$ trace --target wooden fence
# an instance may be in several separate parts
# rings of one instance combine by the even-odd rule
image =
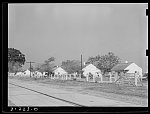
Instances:
[[[131,83],[135,85],[136,86],[138,86],[138,83],[141,83],[141,79],[142,80],[139,75],[135,73],[129,74],[127,73],[122,76],[120,76],[116,73],[114,74],[110,73],[106,75],[97,74],[97,75],[90,76],[88,75],[84,77],[86,78],[81,78],[81,75],[80,74],[78,75],[74,73],[73,74],[69,74],[57,75],[48,75],[50,76],[42,75],[35,75],[31,77],[40,78],[48,78],[52,79],[65,80],[73,80],[84,81],[91,82],[106,83],[119,83],[123,84],[124,82],[129,83]],[[9,76],[14,76],[14,73],[8,73]]]

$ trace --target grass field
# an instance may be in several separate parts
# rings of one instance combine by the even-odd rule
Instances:
[[[148,96],[148,92],[147,81],[143,82],[144,84],[144,86],[139,86],[137,87],[124,85],[120,85],[113,83],[99,83],[87,82],[72,80],[54,80],[46,78],[40,78],[38,79],[26,77],[21,77],[17,76],[15,77],[8,77],[11,78],[17,79],[25,81],[31,81],[39,83],[45,84],[52,87],[65,89],[71,91],[75,91],[80,92],[86,94],[91,94],[96,96],[101,94],[101,95],[109,97],[118,99],[120,98],[122,100],[127,100],[132,101],[136,103],[146,104]],[[144,100],[139,100],[139,99],[143,99]]]

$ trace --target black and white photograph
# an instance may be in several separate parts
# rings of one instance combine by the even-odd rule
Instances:
[[[8,3],[8,106],[11,107],[77,107],[148,107],[148,56],[146,56],[146,50],[148,50],[148,17],[146,14],[146,9],[148,9],[148,3]],[[34,111],[39,110],[35,108]]]

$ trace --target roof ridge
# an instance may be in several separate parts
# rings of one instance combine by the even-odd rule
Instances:
[[[120,63],[114,66],[111,70],[123,70],[128,67],[131,63],[132,63],[134,62],[129,62],[127,63]]]

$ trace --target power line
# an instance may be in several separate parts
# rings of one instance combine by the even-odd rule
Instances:
[[[30,63],[30,78],[31,76],[31,63],[36,63],[34,62],[33,62],[29,61],[31,62],[27,62],[25,63]]]

